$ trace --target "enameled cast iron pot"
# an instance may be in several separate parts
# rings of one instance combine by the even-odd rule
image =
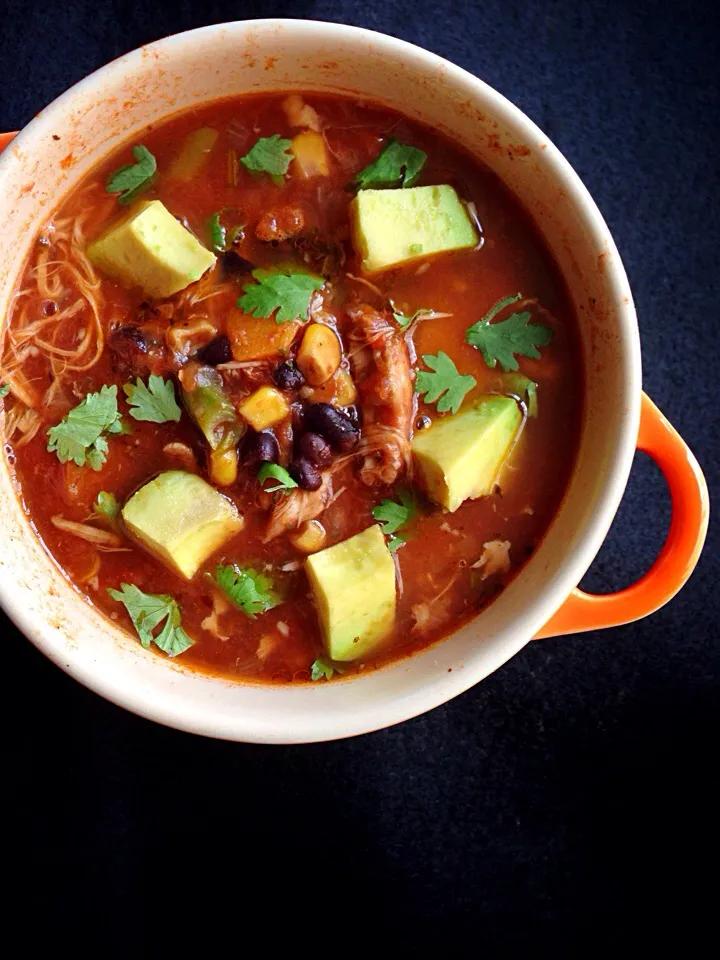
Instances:
[[[3,547],[0,559],[0,598],[6,611],[31,641],[72,676],[109,699],[147,717],[181,729],[222,738],[273,743],[303,742],[345,737],[393,724],[439,705],[484,678],[534,638],[620,625],[654,612],[678,591],[696,564],[708,524],[706,484],[693,455],[642,390],[638,326],[625,272],[610,234],[590,195],[562,155],[523,113],[483,82],[439,57],[396,39],[344,25],[288,20],[264,20],[213,26],[175,36],[132,52],[89,76],[40,113],[21,133],[1,138],[0,173],[0,316],[4,316],[30,244],[63,195],[111,151],[151,123],[196,104],[235,94],[289,89],[339,92],[388,104],[450,136],[478,156],[507,183],[536,221],[566,278],[581,329],[587,386],[581,448],[569,489],[551,529],[527,565],[489,609],[446,641],[375,673],[336,683],[277,687],[234,683],[197,674],[148,652],[84,600],[45,553],[20,506],[5,459],[0,466],[0,508],[3,520]],[[592,596],[575,589],[602,543],[622,497],[636,447],[648,453],[664,472],[672,498],[672,522],[666,542],[650,571],[632,587],[610,596]]]

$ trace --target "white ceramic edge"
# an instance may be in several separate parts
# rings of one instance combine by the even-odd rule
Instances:
[[[330,728],[320,709],[316,718],[307,717],[302,727],[293,731],[291,738],[270,716],[265,723],[250,724],[243,715],[220,718],[208,714],[208,707],[169,699],[148,703],[140,689],[135,690],[116,685],[113,678],[75,662],[66,645],[53,636],[48,627],[29,618],[9,593],[3,592],[2,605],[14,622],[41,651],[77,680],[109,700],[151,720],[186,731],[224,739],[266,743],[303,743],[343,738],[383,728],[426,712],[467,690],[517,653],[554,614],[590,565],[603,542],[623,494],[632,463],[639,423],[641,376],[639,337],[633,303],[624,269],[610,232],[591,196],[568,162],[532,121],[508,100],[475,76],[436,55],[401,40],[356,27],[308,20],[259,20],[209,26],[169,37],[128,53],[85,78],[54,101],[24,128],[14,143],[22,150],[27,142],[52,130],[54,119],[81,91],[140,66],[142,57],[152,50],[171,56],[174,49],[199,36],[209,38],[217,31],[236,31],[239,38],[255,28],[273,25],[330,39],[339,31],[363,41],[371,39],[376,49],[395,58],[416,60],[432,75],[441,70],[448,81],[483,96],[507,122],[523,133],[523,142],[546,143],[546,159],[554,168],[558,180],[581,212],[584,224],[598,249],[607,249],[612,280],[610,286],[618,325],[628,362],[621,403],[625,412],[612,459],[608,466],[609,479],[584,529],[582,538],[560,563],[541,598],[517,616],[501,642],[495,644],[493,657],[484,656],[482,665],[466,662],[460,675],[439,677],[407,696],[369,705],[366,711],[357,708]]]

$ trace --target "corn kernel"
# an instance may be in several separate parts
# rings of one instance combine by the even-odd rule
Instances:
[[[324,324],[311,323],[307,328],[303,337],[297,357],[297,365],[307,382],[312,386],[319,386],[325,383],[336,371],[340,365],[342,353],[340,343],[336,334],[330,327]]]
[[[293,546],[302,553],[311,554],[318,551],[324,547],[326,539],[326,532],[321,522],[317,520],[312,520],[303,522],[300,526],[289,538]]]
[[[234,483],[237,478],[238,464],[237,450],[233,447],[232,449],[223,451],[211,451],[210,456],[210,479],[219,486],[226,486]]]
[[[295,158],[296,167],[304,178],[310,178],[316,176],[327,176],[329,171],[327,153],[325,143],[321,134],[311,130],[306,130],[296,135],[292,141],[292,152]]]
[[[283,395],[273,387],[263,386],[257,390],[239,405],[238,411],[243,418],[257,431],[265,429],[284,420],[289,414],[289,407]]]
[[[335,382],[336,386],[335,393],[335,403],[339,406],[348,406],[353,404],[357,398],[357,391],[354,383],[348,371],[343,368],[339,368],[335,376]]]

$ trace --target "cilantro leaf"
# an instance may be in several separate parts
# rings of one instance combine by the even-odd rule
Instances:
[[[427,155],[417,148],[403,144],[391,137],[378,157],[355,176],[354,184],[360,189],[387,187],[410,187],[415,184],[427,159]]]
[[[209,226],[211,245],[212,250],[217,253],[222,253],[227,250],[226,241],[226,229],[220,222],[220,212],[214,212],[209,219]]]
[[[181,409],[176,401],[174,387],[172,381],[166,380],[159,376],[150,374],[147,387],[139,377],[134,384],[130,383],[123,385],[123,390],[131,407],[130,416],[139,421],[147,421],[155,423],[163,423],[171,421],[179,422],[181,415]]]
[[[259,269],[254,270],[252,274],[257,283],[244,284],[244,295],[238,299],[237,304],[244,312],[251,314],[258,318],[267,318],[276,310],[275,320],[278,324],[300,318],[306,320],[313,292],[323,288],[324,278],[302,272],[292,272],[289,268],[283,272]]]
[[[99,392],[88,394],[81,403],[69,411],[60,423],[48,430],[48,451],[56,453],[60,462],[74,461],[78,466],[89,465],[95,470],[99,470],[105,461],[108,448],[107,442],[102,435],[104,432],[117,433],[122,431],[123,426],[117,406],[117,387],[104,385]]]
[[[344,673],[346,668],[342,665],[335,662],[324,656],[320,656],[312,664],[310,669],[311,681],[317,681],[323,679],[330,680],[336,672],[340,674]]]
[[[401,535],[393,535],[387,542],[387,548],[390,553],[394,553],[400,546],[407,542],[407,538]]]
[[[476,384],[475,378],[469,375],[461,375],[450,357],[441,350],[437,355],[423,355],[422,360],[433,372],[421,371],[416,375],[415,390],[419,395],[426,394],[425,402],[431,404],[437,401],[437,410],[442,413],[449,410],[453,413],[457,413],[465,396]]]
[[[248,170],[254,173],[268,173],[273,179],[278,178],[282,183],[282,177],[287,173],[290,163],[295,158],[290,149],[293,142],[289,139],[281,138],[279,134],[273,134],[272,136],[259,138],[251,149],[240,161]]]
[[[413,315],[407,316],[400,312],[393,312],[393,317],[396,321],[402,330],[406,330],[415,318],[423,311],[417,310]]]
[[[121,508],[114,494],[103,490],[98,493],[93,506],[94,513],[100,517],[106,519],[112,526],[116,523]]]
[[[171,596],[146,594],[133,584],[122,583],[120,592],[108,587],[108,594],[115,600],[124,604],[144,648],[148,649],[152,641],[169,656],[173,657],[187,650],[194,642],[182,628],[180,609],[177,603]],[[160,633],[154,636],[152,631],[165,620],[165,623]]]
[[[481,351],[486,364],[493,369],[498,361],[505,372],[517,370],[519,365],[514,354],[539,359],[540,353],[537,347],[549,344],[554,333],[550,328],[537,324],[530,324],[531,314],[526,310],[512,313],[507,319],[494,323],[490,322],[501,310],[521,298],[521,293],[499,300],[482,319],[468,328],[466,332],[466,342]]]
[[[268,478],[276,479],[278,483],[276,486],[265,488],[266,492],[285,491],[298,487],[297,483],[290,475],[286,469],[274,463],[265,463],[260,469],[258,473],[258,480],[261,487]]]
[[[248,617],[252,619],[278,605],[280,601],[273,589],[272,581],[267,577],[257,572],[253,568],[243,569],[236,564],[228,565],[217,564],[214,577],[207,575],[218,588],[224,593],[234,606],[243,611]]]
[[[0,384],[0,399],[6,397],[10,390],[10,386],[7,384]]]
[[[382,527],[384,535],[391,535],[405,525],[416,515],[417,511],[412,495],[406,491],[400,491],[399,496],[399,503],[389,499],[383,499],[380,504],[373,509],[372,514],[374,518],[382,523]]]
[[[140,193],[150,186],[157,169],[155,157],[142,145],[132,146],[132,152],[136,162],[121,167],[111,175],[106,184],[106,192],[119,194],[118,199],[119,203],[126,205],[134,201]]]

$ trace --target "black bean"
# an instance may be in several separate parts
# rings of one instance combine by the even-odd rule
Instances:
[[[223,363],[229,363],[232,359],[232,352],[229,338],[225,335],[220,335],[211,341],[198,351],[198,359],[203,363],[212,366],[216,366]]]
[[[148,345],[143,333],[136,326],[123,326],[118,328],[111,333],[109,345],[112,350],[127,359],[134,353],[138,352],[143,353],[147,353]]]
[[[361,427],[361,414],[359,408],[355,405],[352,405],[342,408],[342,411],[359,430]]]
[[[280,454],[278,441],[273,433],[268,430],[258,432],[248,431],[243,442],[241,455],[244,463],[249,465],[258,463],[277,462]]]
[[[274,380],[279,389],[284,390],[296,390],[303,386],[305,381],[303,376],[297,367],[294,361],[288,360],[280,364],[276,369],[274,373]]]
[[[318,489],[322,483],[322,478],[320,473],[316,467],[307,459],[303,457],[298,457],[291,463],[289,471],[291,475],[302,489],[314,491]]]
[[[296,447],[298,455],[308,460],[314,465],[322,469],[328,466],[332,459],[332,451],[330,446],[326,440],[319,434],[312,432],[301,434],[296,443]]]
[[[432,424],[431,419],[427,416],[419,416],[416,422],[415,427],[418,431],[429,428]]]
[[[345,413],[328,403],[316,403],[307,407],[305,413],[305,422],[310,429],[322,435],[330,444],[333,449],[338,452],[348,452],[356,446],[359,440],[360,432],[358,428]]]

